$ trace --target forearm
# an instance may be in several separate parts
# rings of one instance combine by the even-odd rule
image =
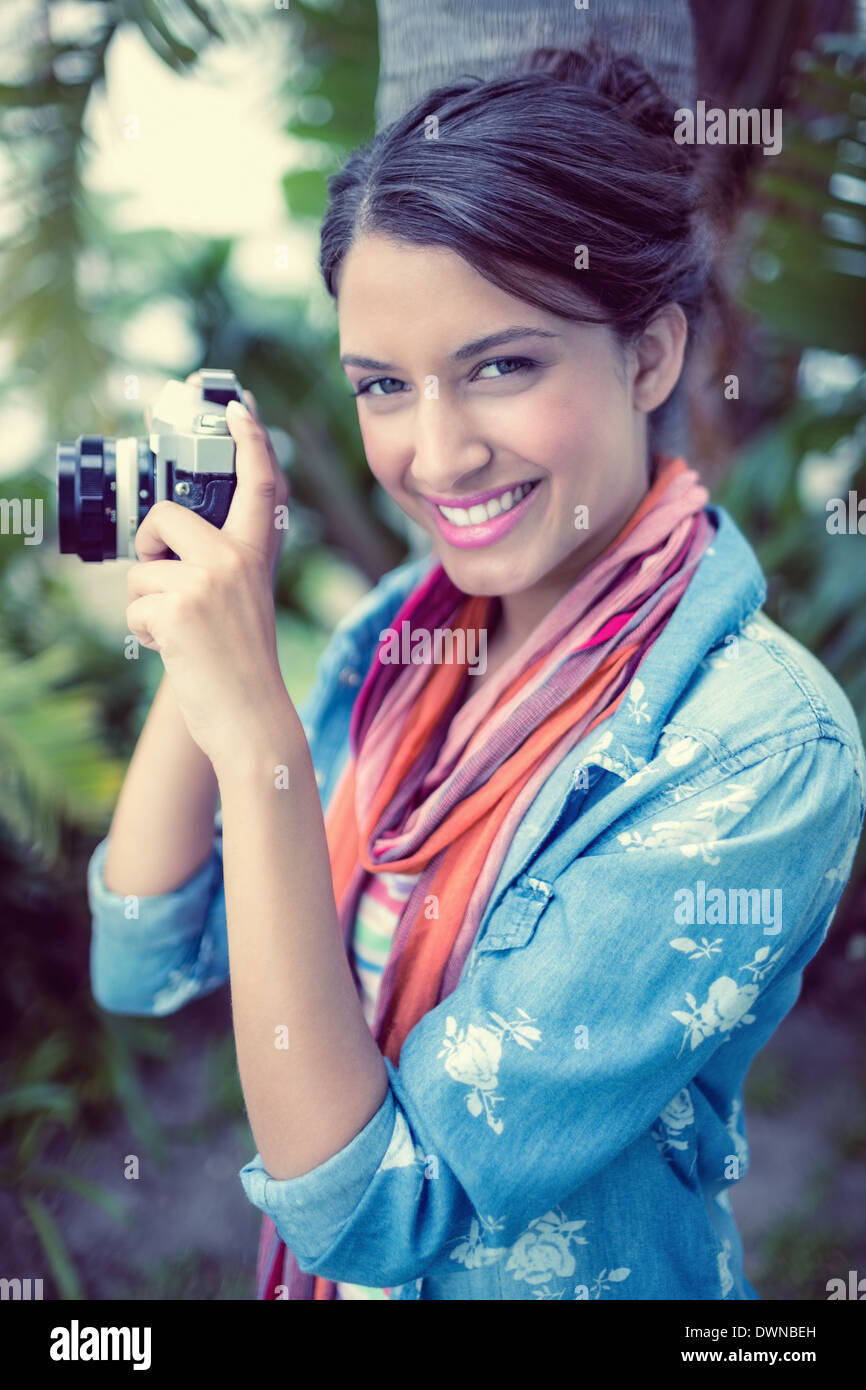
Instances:
[[[384,1100],[389,1082],[382,1057],[365,1020],[339,928],[325,828],[310,752],[295,710],[287,696],[284,706],[262,714],[254,749],[241,741],[232,768],[217,768],[223,813],[223,858],[233,1018],[240,1078],[252,1131],[264,1166],[275,1179],[295,1177],[317,1166],[344,1147],[367,1123]],[[275,786],[277,764],[288,768],[288,787]]]
[[[163,676],[132,756],[111,824],[104,867],[106,885],[112,892],[148,896],[174,890],[204,864],[212,849],[218,783],[209,759],[189,735],[167,677]]]

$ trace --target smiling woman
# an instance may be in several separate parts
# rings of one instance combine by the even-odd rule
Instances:
[[[475,87],[469,80],[437,91],[350,159],[330,184],[331,202],[322,226],[321,265],[327,287],[338,300],[342,362],[358,398],[359,421],[370,468],[398,504],[439,541],[442,564],[458,588],[504,599],[496,643],[512,651],[610,541],[654,477],[654,428],[680,377],[686,343],[699,321],[712,268],[693,151],[672,141],[673,107],[635,61],[541,50],[527,59],[524,73]],[[485,518],[476,509],[498,495],[500,514]],[[511,517],[514,488],[529,489]],[[533,133],[515,145],[514,129]],[[589,523],[576,527],[577,507]]]
[[[223,809],[209,859],[172,890],[141,898],[131,931],[119,882],[104,882],[104,841],[90,862],[94,992],[107,1009],[154,1014],[172,985],[179,1004],[230,977],[240,1077],[258,1151],[239,1177],[263,1215],[256,1288],[260,1299],[754,1299],[728,1194],[749,1165],[739,1121],[748,1066],[797,999],[803,968],[822,944],[851,867],[863,821],[866,758],[851,703],[824,667],[761,612],[767,586],[751,547],[684,460],[658,452],[653,425],[676,388],[711,273],[691,152],[674,142],[674,108],[634,58],[538,50],[514,75],[441,87],[351,158],[331,181],[320,263],[339,315],[341,349],[370,469],[396,503],[430,533],[433,553],[390,572],[336,632],[306,706],[296,713],[275,678],[266,562],[270,487],[265,439],[254,419],[236,419],[242,512],[222,542],[186,526],[189,558],[152,578],[176,592],[141,605],[163,622],[182,713],[217,774]],[[703,912],[707,879],[715,902],[773,893],[772,933],[758,920],[713,922],[712,939],[682,934]],[[444,634],[465,659],[415,661],[415,638]],[[214,662],[211,634],[228,633],[231,650]]]

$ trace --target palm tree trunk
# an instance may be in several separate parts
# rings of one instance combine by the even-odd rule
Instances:
[[[693,104],[695,61],[691,14],[687,0],[663,0],[649,14],[638,0],[589,0],[586,9],[562,0],[557,5],[548,0],[378,0],[380,51],[380,70],[376,108],[377,131],[396,119],[433,87],[466,73],[486,79],[506,73],[527,50],[546,45],[583,49],[592,36],[610,41],[620,52],[633,51],[679,105]]]

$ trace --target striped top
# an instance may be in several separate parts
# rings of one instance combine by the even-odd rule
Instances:
[[[372,1028],[379,991],[394,932],[405,904],[419,876],[384,872],[368,875],[367,886],[360,896],[353,939],[354,962],[362,988],[361,1003],[368,1025]],[[389,1299],[389,1291],[339,1281],[336,1286],[338,1300]]]

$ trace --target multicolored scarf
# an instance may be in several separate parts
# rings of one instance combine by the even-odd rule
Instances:
[[[474,693],[467,663],[399,664],[380,659],[389,640],[384,634],[352,709],[349,754],[325,816],[335,895],[349,961],[358,901],[370,875],[383,870],[419,875],[396,928],[382,980],[372,1032],[384,1054],[397,1066],[403,1041],[417,1022],[454,990],[518,824],[552,771],[589,732],[614,712],[678,602],[716,529],[705,508],[709,493],[683,459],[657,456],[655,481],[627,523],[559,601],[515,655]],[[437,629],[490,631],[501,610],[499,597],[466,596],[437,564],[422,580],[394,616],[392,630],[433,633]],[[257,1262],[257,1298],[273,1299],[282,1285],[292,1300],[335,1298],[335,1283],[303,1272],[265,1215]],[[429,893],[438,895],[439,917],[424,915]]]

